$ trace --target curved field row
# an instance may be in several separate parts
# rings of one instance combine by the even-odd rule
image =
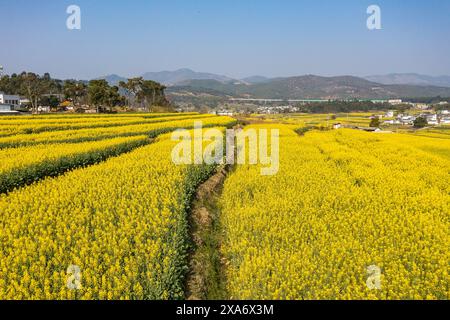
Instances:
[[[169,121],[154,123],[113,127],[56,131],[52,131],[33,134],[23,134],[6,137],[0,137],[0,148],[6,148],[39,144],[58,143],[64,143],[102,140],[115,137],[136,136],[145,134],[154,137],[160,134],[169,132],[181,128],[193,128],[195,121],[202,121],[203,126],[231,126],[237,121],[228,117],[206,116],[204,117],[200,116],[194,119],[186,119],[174,121]]]
[[[109,114],[51,114],[43,115],[11,116],[4,116],[0,117],[0,122],[4,120],[7,121],[38,120],[63,121],[67,121],[71,119],[77,120],[75,119],[84,120],[100,118],[102,119],[115,118],[124,118],[131,117],[148,118],[169,116],[173,116],[175,113],[140,113],[131,113]],[[197,114],[196,112],[187,112],[181,114],[185,115]]]
[[[186,216],[191,197],[197,185],[209,175],[214,167],[201,165],[189,166],[177,166],[172,163],[171,154],[175,142],[171,141],[169,135],[165,135],[152,144],[94,166],[73,171],[57,178],[50,178],[0,197],[0,293],[0,299],[179,299],[184,296],[183,287],[187,264],[188,229]],[[80,280],[78,290],[68,288],[68,268],[71,264],[80,268]]]
[[[84,123],[105,121],[106,122],[112,121],[123,120],[143,119],[143,117],[136,116],[132,117],[114,116],[116,117],[90,117],[68,118],[58,118],[52,119],[42,117],[37,115],[30,118],[28,117],[20,117],[16,116],[15,118],[0,117],[0,128],[5,126],[16,125],[48,124],[63,124]]]
[[[104,121],[106,120],[95,121],[67,123],[46,123],[36,122],[38,123],[13,124],[0,126],[0,136],[8,136],[20,134],[30,134],[48,131],[69,130],[85,129],[105,127],[114,127],[152,123],[189,119],[213,117],[215,115],[177,115],[175,114],[171,116],[167,115],[163,117],[147,118],[133,118],[129,117],[120,119],[116,119],[113,121]]]
[[[449,251],[450,243],[450,184],[450,160],[428,151],[422,151],[413,137],[407,147],[403,142],[407,135],[380,135],[351,130],[307,133],[302,137],[281,126],[280,151],[280,171],[275,176],[260,176],[260,166],[240,165],[226,181],[221,201],[221,224],[225,235],[220,249],[226,260],[227,287],[231,298],[239,299],[450,299]],[[380,290],[367,285],[374,267],[380,271]]]
[[[450,160],[450,136],[445,134],[434,133],[426,134],[416,134],[405,134],[393,135],[394,139],[393,141],[407,148],[412,148],[427,152],[433,155],[437,155],[441,156]],[[389,140],[389,135],[383,138]]]
[[[448,139],[450,139],[450,127],[440,127],[438,130],[438,128],[422,130],[417,131],[411,134],[418,136],[421,136],[433,138]]]
[[[115,156],[151,142],[150,137],[145,136],[127,137],[122,137],[99,141],[78,143],[74,144],[47,144],[15,148],[11,148],[0,150],[0,193],[4,193],[39,180],[47,176],[55,176],[74,168],[98,163],[110,157]]]

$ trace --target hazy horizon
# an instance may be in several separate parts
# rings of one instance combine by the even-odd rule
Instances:
[[[446,74],[436,74],[438,75],[423,74],[415,72],[396,73],[376,74],[359,75],[349,74],[319,74],[315,73],[301,74],[284,75],[272,76],[267,76],[263,74],[253,74],[241,77],[234,77],[230,75],[218,73],[211,72],[206,70],[195,70],[188,67],[181,68],[172,70],[150,70],[144,71],[138,74],[133,74],[125,75],[113,72],[107,74],[103,74],[90,78],[68,77],[58,77],[50,73],[50,76],[55,79],[66,80],[72,80],[87,81],[106,77],[111,76],[117,76],[125,78],[130,78],[139,77],[147,73],[172,72],[178,71],[183,69],[187,69],[199,73],[208,73],[220,76],[224,76],[233,79],[238,80],[242,80],[246,78],[255,77],[261,76],[270,79],[282,78],[297,77],[306,76],[310,75],[322,77],[332,77],[349,76],[358,77],[363,79],[374,76],[401,75],[414,74],[422,76],[439,77],[450,77],[450,75]],[[9,72],[5,72],[6,75],[10,75],[14,73],[19,74],[22,72],[33,72],[43,76],[44,72],[37,72],[33,70],[21,70],[23,71]]]
[[[440,0],[425,1],[351,0],[341,3],[329,0],[284,1],[282,5],[276,0],[257,1],[166,1],[162,3],[138,0],[131,3],[79,0],[63,1],[0,0],[0,11],[6,12],[7,19],[0,20],[0,62],[7,74],[31,71],[41,74],[47,72],[57,79],[90,79],[115,74],[125,77],[137,76],[147,72],[171,71],[183,68],[241,79],[249,76],[284,77],[312,74],[322,76],[336,76],[349,75],[361,77],[398,73],[414,73],[432,76],[450,75],[450,44],[447,40],[450,27],[450,1]],[[367,7],[372,4],[380,5],[382,30],[367,30]],[[75,4],[81,8],[81,30],[67,30],[67,6]]]

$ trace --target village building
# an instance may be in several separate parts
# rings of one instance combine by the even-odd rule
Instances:
[[[16,109],[20,106],[20,97],[16,95],[8,95],[2,92],[0,92],[0,104],[13,106],[12,107],[14,111]]]
[[[416,118],[415,116],[407,115],[399,115],[397,119],[400,123],[400,124],[405,125],[413,125]]]
[[[395,114],[395,111],[391,110],[389,111],[385,114],[385,117],[389,118],[393,118]]]
[[[421,110],[426,110],[430,108],[431,107],[427,104],[423,103],[413,103],[414,108]]]
[[[431,114],[433,115],[429,115],[425,116],[426,119],[428,124],[431,125],[438,125],[439,123],[438,119],[437,114]]]
[[[17,109],[19,108],[20,104],[20,97],[16,95],[8,95],[2,92],[0,92],[0,113],[4,114],[5,113],[9,113],[7,114],[14,113],[18,113]]]
[[[398,105],[403,103],[402,99],[390,99],[389,101],[388,99],[388,103],[392,105]]]
[[[376,127],[357,127],[357,129],[368,132],[381,132],[382,130],[380,128]]]
[[[441,117],[440,124],[443,125],[449,125],[450,123],[450,117],[443,117],[442,119]]]
[[[219,110],[221,111],[217,111],[216,114],[216,115],[221,116],[233,116],[233,112],[228,110]]]

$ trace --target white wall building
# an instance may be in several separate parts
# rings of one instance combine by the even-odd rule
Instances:
[[[398,120],[399,120],[401,124],[406,125],[412,125],[416,119],[416,117],[407,115],[403,115],[405,116],[399,116]]]
[[[20,97],[16,95],[7,95],[2,92],[0,92],[0,104],[13,106],[12,107],[13,109],[18,108],[20,105]]]
[[[12,111],[12,107],[11,106],[6,104],[1,104],[0,102],[0,113],[8,113]]]
[[[436,114],[431,114],[433,115],[428,115],[426,116],[427,122],[430,125],[438,125],[439,123],[438,118]]]
[[[400,124],[402,123],[398,120],[388,120],[383,122],[385,123],[383,124],[389,125],[393,125]]]
[[[390,99],[389,101],[388,99],[388,103],[392,105],[398,105],[403,103],[402,99]]]
[[[393,118],[395,114],[395,111],[391,110],[389,111],[384,115],[388,118]]]
[[[431,107],[427,104],[423,103],[414,103],[413,105],[416,109],[425,110],[429,109]]]
[[[26,98],[21,98],[19,102],[21,106],[22,105],[25,105],[30,104],[30,100]]]
[[[233,116],[233,112],[232,111],[224,110],[219,110],[221,111],[217,111],[216,114],[216,115],[221,116]]]

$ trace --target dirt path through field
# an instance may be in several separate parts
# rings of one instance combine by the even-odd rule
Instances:
[[[221,235],[219,221],[220,210],[217,206],[225,179],[231,168],[230,166],[222,166],[217,169],[215,174],[199,187],[193,204],[190,218],[191,232],[191,238],[193,242],[194,249],[190,256],[189,269],[186,285],[186,299],[191,300],[220,299],[227,299],[224,275],[224,261],[220,254]]]

